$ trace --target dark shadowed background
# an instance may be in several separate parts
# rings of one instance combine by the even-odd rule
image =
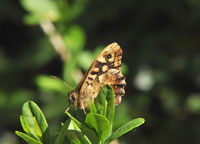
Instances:
[[[158,0],[108,0],[101,0],[97,1],[87,0],[59,0],[55,1],[51,0],[1,0],[0,5],[0,115],[0,143],[15,144],[24,142],[14,134],[14,130],[22,130],[19,119],[23,103],[29,100],[35,101],[41,108],[47,119],[51,133],[55,134],[59,127],[61,122],[65,121],[66,117],[64,112],[68,105],[67,93],[69,89],[50,77],[54,75],[62,79],[74,88],[76,87],[83,73],[85,73],[97,54],[107,45],[113,42],[117,42],[123,49],[122,69],[127,81],[126,94],[123,98],[122,102],[116,109],[116,120],[114,127],[133,118],[140,117],[146,118],[145,124],[130,132],[118,140],[122,144],[129,144],[133,143],[142,144],[196,144],[200,143],[200,32],[200,1],[196,0],[170,0],[166,1]]]

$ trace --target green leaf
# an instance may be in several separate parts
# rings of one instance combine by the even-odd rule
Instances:
[[[34,126],[34,131],[37,132],[37,136],[39,136],[41,138],[43,134],[42,133],[41,129],[35,117],[34,118],[34,124],[35,128]]]
[[[41,75],[37,77],[36,78],[36,83],[42,91],[53,92],[66,93],[67,91],[67,87],[61,82],[56,79],[49,76]]]
[[[85,126],[82,126],[81,129],[82,133],[83,133],[88,137],[92,144],[98,144],[98,138],[96,134],[93,130],[90,129]]]
[[[70,119],[69,119],[65,121],[65,124],[64,124],[59,132],[57,138],[56,136],[55,144],[63,144],[63,143],[65,136],[65,132],[67,131],[70,121]]]
[[[121,71],[123,74],[127,74],[128,70],[129,70],[127,65],[124,63],[122,63]]]
[[[115,97],[112,87],[110,85],[106,85],[107,90],[107,94],[106,98],[107,102],[107,110],[106,115],[107,119],[110,121],[111,125],[113,122],[115,110]]]
[[[23,139],[29,144],[43,144],[41,142],[33,138],[28,135],[18,131],[15,131],[16,135],[17,135]]]
[[[70,27],[69,26],[68,31],[66,35],[64,35],[64,41],[65,41],[67,46],[70,50],[72,52],[77,54],[77,52],[78,52],[82,49],[83,49],[84,46],[86,41],[85,36],[85,34],[83,30],[80,26],[76,25],[74,25]]]
[[[70,123],[69,128],[68,126],[68,130],[75,130],[84,134],[85,135],[86,135],[87,140],[89,137],[89,139],[92,143],[93,144],[97,144],[98,140],[98,138],[94,131],[90,129],[83,125],[82,124],[79,128],[76,123],[72,120]]]
[[[21,3],[24,8],[25,9],[30,12],[25,18],[25,22],[28,24],[36,24],[42,22],[40,21],[48,20],[55,21],[59,19],[60,17],[59,9],[58,8],[55,2],[51,0],[21,0]]]
[[[70,113],[66,112],[66,113],[75,124],[73,124],[73,122],[71,127],[71,122],[68,128],[68,130],[78,130],[77,127],[79,128],[79,132],[80,131],[86,135],[92,143],[93,144],[97,144],[98,140],[98,138],[94,131],[93,131],[80,123],[77,119],[73,117]]]
[[[24,122],[26,121],[28,123],[25,123],[26,127],[26,130],[29,130],[29,133],[37,138],[38,136],[42,142],[45,143],[49,143],[50,139],[50,133],[49,135],[48,125],[46,120],[42,112],[38,106],[34,102],[30,101],[28,101],[23,105],[22,112],[23,119],[25,119]],[[28,124],[28,128],[27,126]]]
[[[79,66],[85,71],[87,71],[90,66],[92,61],[95,59],[94,54],[94,52],[83,50],[85,51],[83,51],[80,53],[78,55],[79,59],[78,57],[78,66]]]
[[[115,98],[114,93],[111,86],[109,85],[105,85],[101,90],[98,95],[96,99],[95,100],[95,104],[97,109],[97,113],[101,114],[107,117],[107,118],[110,122],[112,124],[114,118],[115,106]]]
[[[81,126],[78,126],[76,122],[73,120],[71,120],[69,126],[68,125],[68,130],[75,130],[81,132],[81,128],[80,130]]]
[[[108,119],[105,117],[99,114],[94,113],[91,113],[87,114],[85,121],[86,124],[91,128],[95,130],[98,136],[100,142],[101,140],[102,142],[109,136],[111,129],[110,123]]]
[[[115,131],[113,133],[106,141],[106,143],[109,143],[118,138],[129,131],[139,126],[144,123],[145,120],[142,118],[136,118],[138,119],[134,119],[130,121],[124,125],[119,128]]]
[[[97,112],[95,104],[90,100],[89,99],[90,108],[90,112],[95,113]]]
[[[25,133],[28,133],[26,134],[31,135],[28,123],[25,118],[21,115],[20,117],[20,121],[23,129]]]
[[[99,93],[97,97],[98,98],[95,98],[94,102],[97,109],[97,113],[103,115],[105,115],[106,110],[104,109],[107,107],[106,104],[107,88],[107,86],[104,86]]]
[[[78,131],[72,130],[68,130],[66,133],[67,138],[69,139],[71,143],[78,144],[92,144],[87,137],[80,132]]]
[[[81,123],[68,112],[67,111],[65,112],[70,118],[70,119],[74,121],[79,128],[81,128]]]

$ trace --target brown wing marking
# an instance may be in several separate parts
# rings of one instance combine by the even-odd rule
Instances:
[[[120,103],[121,102],[121,98],[125,93],[124,88],[126,85],[125,79],[121,72],[115,69],[110,69],[109,71],[101,75],[96,79],[95,80],[92,84],[93,85],[88,85],[84,92],[84,95],[87,95],[87,99],[84,99],[84,103],[85,107],[88,107],[88,99],[94,101],[94,98],[96,98],[98,94],[102,87],[106,84],[110,84],[112,87],[115,94],[115,103],[116,105]]]
[[[116,105],[120,103],[121,101],[121,97],[124,96],[125,92],[124,88],[125,88],[126,85],[125,78],[122,74],[121,72],[120,72],[116,74],[111,77],[110,84],[112,87],[115,94],[115,103]]]

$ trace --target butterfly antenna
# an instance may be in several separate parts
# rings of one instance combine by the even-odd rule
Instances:
[[[49,76],[56,79],[62,83],[64,85],[70,89],[73,90],[73,88],[68,84],[59,78],[55,76]]]

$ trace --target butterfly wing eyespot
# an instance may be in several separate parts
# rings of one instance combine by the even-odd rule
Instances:
[[[106,58],[109,59],[113,56],[110,54],[109,55],[108,54]]]

